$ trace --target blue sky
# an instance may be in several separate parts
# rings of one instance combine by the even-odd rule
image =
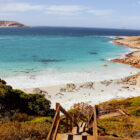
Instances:
[[[90,27],[121,28],[140,29],[140,0],[0,0],[0,19],[3,20],[12,20],[19,21],[25,24],[35,26],[65,26],[86,27]]]

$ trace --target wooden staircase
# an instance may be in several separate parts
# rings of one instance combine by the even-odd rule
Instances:
[[[58,132],[56,139],[57,140],[91,140],[91,137],[94,137],[90,135],[86,132],[87,123],[83,122],[80,122],[79,124],[79,128],[77,127],[73,127],[72,132],[72,133],[59,134]]]
[[[56,139],[57,140],[93,140],[93,136],[92,136],[86,132],[87,124],[88,123],[82,122],[79,123],[79,128],[77,127],[73,127],[72,133],[59,134],[58,132]]]
[[[93,140],[93,136],[87,135],[80,135],[66,134],[58,134],[57,138],[55,139],[58,140]]]
[[[92,118],[97,118],[96,114],[97,110],[96,109],[97,106],[94,107],[94,113],[91,115],[90,120],[89,120],[86,122],[79,122],[73,118],[75,118],[75,116],[70,116],[65,110],[59,103],[56,103],[56,113],[53,120],[52,125],[50,129],[50,131],[46,139],[47,140],[93,140],[93,136],[96,140],[97,134],[97,127],[96,129],[97,121],[96,123],[97,119],[92,120],[94,119]],[[62,119],[63,121],[65,118],[65,122],[62,123],[65,123],[65,132],[64,134],[58,133],[58,128]],[[94,135],[90,135],[88,132],[88,129],[90,129],[90,127],[94,127]],[[64,116],[60,116],[60,112],[64,114]],[[78,119],[81,116],[77,116]],[[93,125],[90,124],[92,123]],[[94,114],[94,117],[93,116]],[[94,124],[93,122],[94,121]]]
[[[73,119],[76,117],[73,115],[69,115],[62,106],[58,103],[56,103],[56,112],[48,135],[46,139],[47,140],[137,140],[135,139],[131,139],[117,138],[105,136],[99,136],[98,134],[98,130],[97,121],[99,118],[103,118],[107,116],[105,115],[99,116],[98,111],[98,106],[94,106],[93,109],[93,111],[89,117],[88,121],[86,122],[77,121],[80,119]],[[119,114],[117,113],[122,113],[120,114],[125,115],[125,112],[123,111],[118,110],[118,112],[117,111],[114,113],[108,113],[108,117],[111,116],[115,116]],[[63,123],[65,127],[65,132],[63,133],[58,132],[58,129],[60,125],[60,123]],[[39,137],[38,140],[46,140],[41,137]],[[60,115],[61,112],[62,114],[63,112],[64,116]],[[75,116],[78,118],[81,116]],[[64,120],[66,121],[61,121]]]

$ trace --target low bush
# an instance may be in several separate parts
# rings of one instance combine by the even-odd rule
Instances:
[[[5,81],[0,79],[0,140],[23,140],[27,139],[30,140],[37,140],[39,135],[40,136],[46,137],[48,133],[51,126],[52,120],[53,115],[54,117],[55,111],[56,110],[50,109],[51,103],[49,100],[48,100],[43,96],[39,94],[27,94],[20,90],[14,89],[10,86],[6,85]]]
[[[52,120],[54,120],[50,117],[37,117],[33,119],[30,121],[25,122],[27,123],[38,124],[42,124],[46,122],[51,123],[52,123]]]
[[[38,140],[38,136],[41,136],[46,137],[49,131],[51,124],[49,123],[34,124],[30,123],[29,124],[17,122],[9,122],[5,123],[1,125],[0,126],[0,136],[1,140],[26,140],[24,139],[33,140]]]
[[[77,108],[73,109],[71,109],[67,112],[70,114],[71,117],[73,114],[75,121],[79,122],[82,121],[87,121],[87,117],[88,118],[87,114],[84,114]]]
[[[102,119],[98,121],[98,126],[102,128],[104,128],[105,132],[106,135],[115,136],[115,137],[130,138],[134,137],[133,134],[135,130],[140,130],[140,117],[139,119],[134,117],[130,117],[129,116],[125,117],[121,117],[113,118],[108,118]]]
[[[106,110],[111,110],[118,109],[122,108],[125,109],[125,110],[128,114],[133,115],[140,116],[140,112],[139,114],[140,108],[139,109],[140,105],[140,96],[138,97],[130,98],[122,100],[114,100],[103,103],[99,105],[101,109]]]
[[[129,110],[129,114],[132,115],[136,116],[140,116],[140,106],[135,108],[134,108],[131,110]]]
[[[11,118],[12,121],[24,122],[33,120],[35,117],[34,116],[30,116],[24,113],[14,113],[13,117],[12,115]]]
[[[106,102],[99,105],[100,110],[105,111],[105,110],[114,111],[114,109],[121,109],[125,110],[126,113],[127,111],[128,116],[122,116],[109,118],[105,118],[98,121],[98,125],[102,128],[104,129],[104,131],[105,135],[109,135],[117,137],[130,138],[140,138],[140,135],[138,135],[136,134],[137,130],[139,133],[140,129],[140,97],[133,97],[135,98],[130,98],[122,100],[115,100]]]

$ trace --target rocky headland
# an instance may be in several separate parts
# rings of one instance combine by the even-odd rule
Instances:
[[[112,41],[112,42],[117,45],[121,45],[134,49],[140,49],[140,36],[119,36],[121,37],[116,37],[114,38],[118,40]]]
[[[128,54],[123,58],[116,58],[111,60],[111,61],[119,63],[126,64],[130,65],[135,68],[140,68],[140,49],[139,51],[140,47],[140,36],[133,36],[129,37],[124,36],[120,37],[116,37],[114,38],[118,40],[116,40],[111,42],[117,45],[120,45],[128,47],[134,49],[135,49],[137,50],[133,52]],[[140,74],[135,75],[132,79],[136,79],[135,82],[136,80],[136,84],[139,88],[140,86]]]
[[[140,51],[135,51],[137,52],[133,52],[125,56],[127,57],[123,58],[118,58],[111,60],[114,62],[123,63],[124,64],[128,64],[135,68],[140,68]]]
[[[28,26],[18,22],[14,21],[0,21],[0,27],[28,27]]]
[[[131,53],[127,54],[124,58],[119,58],[113,59],[110,61],[126,64],[128,64],[135,68],[140,68],[140,50],[139,52],[140,46],[140,36],[125,37],[126,36],[122,37],[116,37],[117,40],[111,42],[117,45],[122,45],[133,49],[137,49],[137,50]]]

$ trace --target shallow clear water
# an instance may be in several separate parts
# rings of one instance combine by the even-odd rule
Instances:
[[[92,80],[96,80],[110,78],[116,78],[120,76],[130,74],[130,72],[136,72],[134,68],[133,70],[125,65],[114,63],[108,61],[109,58],[120,57],[125,53],[133,50],[125,47],[119,46],[109,43],[109,41],[113,40],[110,36],[131,35],[136,35],[140,34],[140,31],[126,30],[105,29],[83,28],[72,28],[36,27],[31,28],[0,28],[0,77],[4,78],[11,84],[16,87],[21,87],[21,82],[23,87],[31,87],[35,82],[34,86],[39,86],[47,84],[58,84],[68,82],[79,82]],[[108,65],[107,67],[104,67],[104,63]]]

